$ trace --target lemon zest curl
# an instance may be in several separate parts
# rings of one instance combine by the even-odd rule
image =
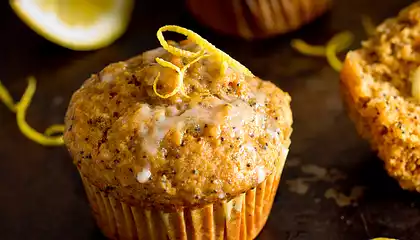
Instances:
[[[204,50],[211,54],[217,55],[222,62],[226,61],[231,67],[238,71],[243,71],[246,75],[253,76],[252,72],[240,63],[234,59],[224,52],[219,49],[196,33],[188,29],[178,26],[172,25],[168,25],[160,28],[157,32],[157,36],[160,43],[165,50],[174,55],[182,57],[193,58],[199,56],[203,52],[193,52],[177,48],[169,45],[163,36],[163,32],[168,31],[178,33],[186,36],[190,40],[194,42]]]
[[[324,57],[327,55],[327,48],[326,46],[318,45],[311,45],[300,39],[296,39],[292,40],[291,45],[294,49],[301,53],[305,55],[313,56]],[[336,53],[341,52],[348,49],[352,43],[354,39],[354,35],[350,32],[348,31],[344,31],[337,34],[330,39],[327,44],[332,44],[336,45]]]
[[[16,105],[14,101],[6,87],[0,82],[0,99],[10,111],[15,112],[16,112]]]
[[[45,146],[60,146],[64,144],[63,136],[62,135],[54,137],[48,136],[38,132],[30,126],[28,124],[26,121],[26,111],[29,106],[33,96],[36,90],[36,81],[34,77],[29,77],[28,81],[28,85],[20,101],[16,106],[16,114],[17,124],[20,130],[26,137],[35,142]]]
[[[328,62],[333,69],[339,72],[342,69],[343,65],[342,61],[338,58],[336,54],[337,52],[337,46],[333,44],[327,44],[326,49],[326,57]]]
[[[229,66],[230,67],[249,76],[254,76],[250,70],[224,52],[217,48],[209,42],[194,32],[188,29],[173,25],[168,25],[160,28],[157,32],[157,37],[162,47],[172,55],[189,59],[195,59],[182,68],[177,67],[172,63],[159,58],[155,58],[157,63],[164,67],[168,67],[176,71],[178,75],[176,86],[170,93],[164,95],[157,92],[157,84],[161,75],[159,72],[153,84],[153,89],[156,95],[162,98],[169,98],[180,92],[183,96],[188,97],[185,93],[184,88],[184,79],[185,73],[189,66],[203,58],[213,54],[221,63],[220,75],[223,76]],[[201,50],[197,52],[193,52],[178,48],[165,39],[163,35],[166,31],[178,33],[186,36],[189,41],[193,42],[199,46]]]
[[[59,134],[63,135],[62,134],[64,133],[65,129],[65,125],[61,124],[54,124],[56,125],[52,125],[45,130],[44,135],[49,136],[51,136]]]
[[[326,50],[324,46],[319,46],[311,45],[300,39],[293,39],[291,42],[291,46],[298,51],[303,54],[313,56],[317,56],[321,57],[326,55]]]
[[[339,71],[341,70],[343,65],[342,61],[338,58],[337,54],[349,48],[352,43],[354,39],[354,35],[348,31],[344,31],[337,34],[331,38],[325,46],[317,46],[308,44],[302,40],[298,39],[292,40],[291,45],[295,49],[299,52],[305,55],[321,57],[326,57],[330,65],[334,70]]]
[[[165,67],[171,68],[171,69],[175,70],[178,74],[177,79],[176,86],[170,93],[163,95],[157,92],[157,84],[159,80],[160,76],[160,72],[158,72],[157,76],[154,81],[153,86],[154,93],[158,96],[165,99],[173,96],[179,92],[184,96],[188,98],[189,97],[185,92],[183,82],[185,74],[185,73],[190,66],[203,58],[209,56],[207,55],[203,55],[199,56],[195,59],[181,68],[178,67],[172,63],[164,60],[160,58],[156,58],[156,62]]]

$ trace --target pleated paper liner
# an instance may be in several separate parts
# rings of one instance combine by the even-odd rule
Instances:
[[[188,0],[188,6],[193,15],[202,23],[216,30],[226,34],[235,35],[248,39],[262,38],[285,33],[295,30],[304,25],[310,22],[327,11],[331,4],[332,0]]]
[[[244,193],[229,201],[220,201],[220,203],[209,204],[202,208],[196,209],[191,209],[185,208],[181,211],[173,212],[163,212],[156,209],[146,209],[126,204],[105,193],[90,183],[88,179],[82,176],[83,183],[95,218],[104,235],[111,239],[130,240],[176,240],[208,240],[243,240],[254,239],[262,229],[267,219],[271,209],[284,165],[286,156],[282,156],[278,161],[275,171],[260,184],[255,188]]]

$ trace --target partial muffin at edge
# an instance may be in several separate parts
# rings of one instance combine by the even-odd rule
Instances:
[[[344,100],[350,116],[355,123],[359,133],[370,142],[373,149],[377,151],[380,158],[384,161],[386,169],[390,175],[398,180],[403,189],[420,191],[420,120],[419,122],[420,112],[419,102],[411,94],[413,74],[420,66],[420,55],[418,49],[420,41],[420,3],[415,3],[398,13],[398,17],[387,20],[378,27],[374,35],[362,44],[362,49],[348,53],[341,75],[341,88]]]

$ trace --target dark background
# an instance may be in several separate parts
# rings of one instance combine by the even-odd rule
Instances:
[[[302,196],[289,191],[285,181],[303,175],[298,167],[286,166],[273,209],[267,224],[258,238],[263,240],[280,239],[320,239],[324,240],[353,239],[365,239],[382,236],[394,237],[406,240],[420,240],[420,198],[418,194],[401,191],[396,182],[386,175],[381,163],[369,149],[368,145],[357,136],[351,123],[343,111],[338,90],[338,74],[329,67],[325,60],[303,56],[291,49],[289,43],[292,38],[299,37],[314,43],[324,44],[334,33],[343,30],[351,30],[357,36],[353,48],[357,48],[365,35],[360,20],[362,14],[367,14],[376,22],[393,15],[412,1],[406,0],[336,0],[332,11],[314,23],[294,33],[268,40],[252,43],[217,35],[197,24],[187,13],[182,1],[138,1],[128,32],[119,40],[108,48],[92,52],[75,52],[57,46],[36,35],[15,16],[4,0],[0,5],[0,78],[17,101],[26,87],[26,77],[33,74],[38,80],[38,89],[28,112],[28,120],[34,128],[41,130],[52,124],[62,123],[67,104],[72,94],[90,74],[98,71],[111,62],[126,59],[159,45],[154,33],[161,25],[176,24],[192,29],[249,67],[254,73],[262,78],[271,80],[291,94],[294,114],[294,130],[289,160],[298,160],[303,164],[311,163],[327,168],[336,168],[348,174],[346,180],[333,183],[316,182],[312,184],[307,194]],[[45,148],[26,139],[17,128],[14,115],[0,103],[0,239],[103,239],[92,219],[79,176],[65,148]],[[324,198],[325,189],[335,187],[346,193],[355,185],[367,186],[365,194],[356,206],[340,208],[331,200]]]

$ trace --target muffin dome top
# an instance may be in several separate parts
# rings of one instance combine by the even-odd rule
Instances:
[[[178,43],[166,41],[159,35],[163,47],[148,51],[130,60],[109,65],[99,73],[91,76],[73,96],[66,115],[66,130],[64,138],[70,152],[81,173],[97,186],[136,204],[173,206],[198,205],[232,197],[254,187],[273,171],[281,154],[286,154],[290,140],[292,117],[289,105],[290,97],[273,84],[256,78],[244,67],[225,54],[189,40]]]

